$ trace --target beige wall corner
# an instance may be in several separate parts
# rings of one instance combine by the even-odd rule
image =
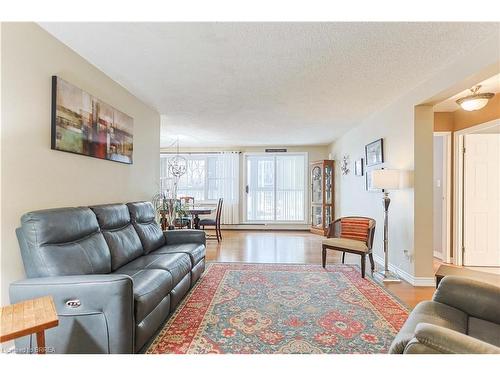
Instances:
[[[143,103],[83,58],[34,23],[1,23],[1,116],[2,126],[1,149],[1,200],[2,204],[1,221],[1,304],[8,304],[8,283],[25,277],[15,230],[23,213],[34,210],[57,207],[132,201],[150,199],[156,190],[159,179],[159,164],[160,116],[156,111]],[[51,101],[51,75],[57,75],[97,97],[134,118],[134,164],[129,165],[57,151],[50,149]]]
[[[474,111],[466,111],[460,108],[452,112],[434,112],[434,132],[454,131],[458,131],[500,118],[500,93],[497,93],[488,103],[485,107],[480,110]]]
[[[453,131],[454,121],[454,117],[453,112],[435,112],[434,115],[434,126],[433,130],[436,132],[440,132]]]
[[[432,265],[433,261],[433,193],[432,185],[433,173],[433,137],[434,115],[432,106],[421,105],[415,107],[414,122],[414,134],[415,144],[419,146],[414,148],[415,167],[414,178],[414,210],[415,214],[414,227],[414,277],[433,277],[433,271]]]
[[[491,121],[500,118],[500,94],[496,94],[488,103],[485,107],[480,110],[476,111],[466,111],[462,109],[459,109],[453,112],[453,120],[454,126],[453,130],[457,131],[468,128],[473,126]]]

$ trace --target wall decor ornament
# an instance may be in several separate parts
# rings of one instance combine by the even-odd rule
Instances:
[[[133,118],[79,88],[56,76],[52,76],[52,83],[51,144],[51,149],[129,164],[133,164],[133,128],[134,122]]]
[[[349,166],[349,155],[344,155],[342,159],[341,168],[342,175],[348,175],[350,171]]]
[[[354,172],[356,176],[362,176],[364,175],[364,171],[363,158],[359,158],[361,159],[356,160],[354,164]]]
[[[384,158],[383,139],[381,138],[377,140],[366,145],[365,148],[366,166],[371,166],[380,164],[384,162]]]

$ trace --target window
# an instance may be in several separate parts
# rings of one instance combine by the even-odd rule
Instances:
[[[246,158],[246,181],[247,185],[246,210],[246,217],[249,222],[275,221],[282,222],[305,222],[306,173],[306,154],[248,154]]]
[[[238,153],[230,152],[225,153],[205,154],[181,154],[187,161],[187,169],[185,174],[181,176],[178,182],[177,193],[177,197],[186,196],[191,196],[195,198],[195,201],[216,201],[222,197],[229,203],[237,198],[238,166]],[[168,160],[174,156],[173,154],[161,154],[160,163],[160,178],[162,191],[168,190],[174,181],[168,169]]]

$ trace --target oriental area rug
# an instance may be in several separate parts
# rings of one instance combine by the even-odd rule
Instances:
[[[368,278],[362,280],[359,267],[352,265],[330,265],[325,269],[318,265],[248,264],[236,263],[211,263],[200,280],[171,317],[148,348],[145,353],[177,353],[181,354],[228,353],[241,354],[304,353],[387,353],[392,341],[408,316],[408,309],[381,286]]]

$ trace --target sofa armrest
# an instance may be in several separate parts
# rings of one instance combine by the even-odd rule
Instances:
[[[446,354],[500,354],[500,348],[472,337],[450,329],[427,323],[419,323],[416,328],[415,337],[418,342],[430,348],[430,351]]]
[[[464,312],[469,315],[498,324],[500,324],[500,314],[497,313],[500,311],[500,287],[463,277],[453,276],[447,276],[443,278],[433,296],[433,300],[456,308]]]
[[[47,346],[54,347],[57,353],[66,352],[91,352],[100,351],[112,353],[134,353],[134,305],[132,280],[129,276],[104,274],[100,275],[83,275],[33,278],[15,282],[10,285],[10,299],[12,303],[48,295],[52,296],[60,322],[59,326],[47,331]],[[102,342],[95,342],[98,337],[106,337]],[[78,301],[71,306],[67,305],[67,301]],[[93,345],[85,347],[84,342],[89,342]],[[107,331],[104,336],[102,330]]]
[[[167,245],[175,244],[190,243],[197,243],[201,244],[206,245],[206,235],[203,230],[187,229],[180,230],[176,230],[164,231],[164,235],[165,239]]]

